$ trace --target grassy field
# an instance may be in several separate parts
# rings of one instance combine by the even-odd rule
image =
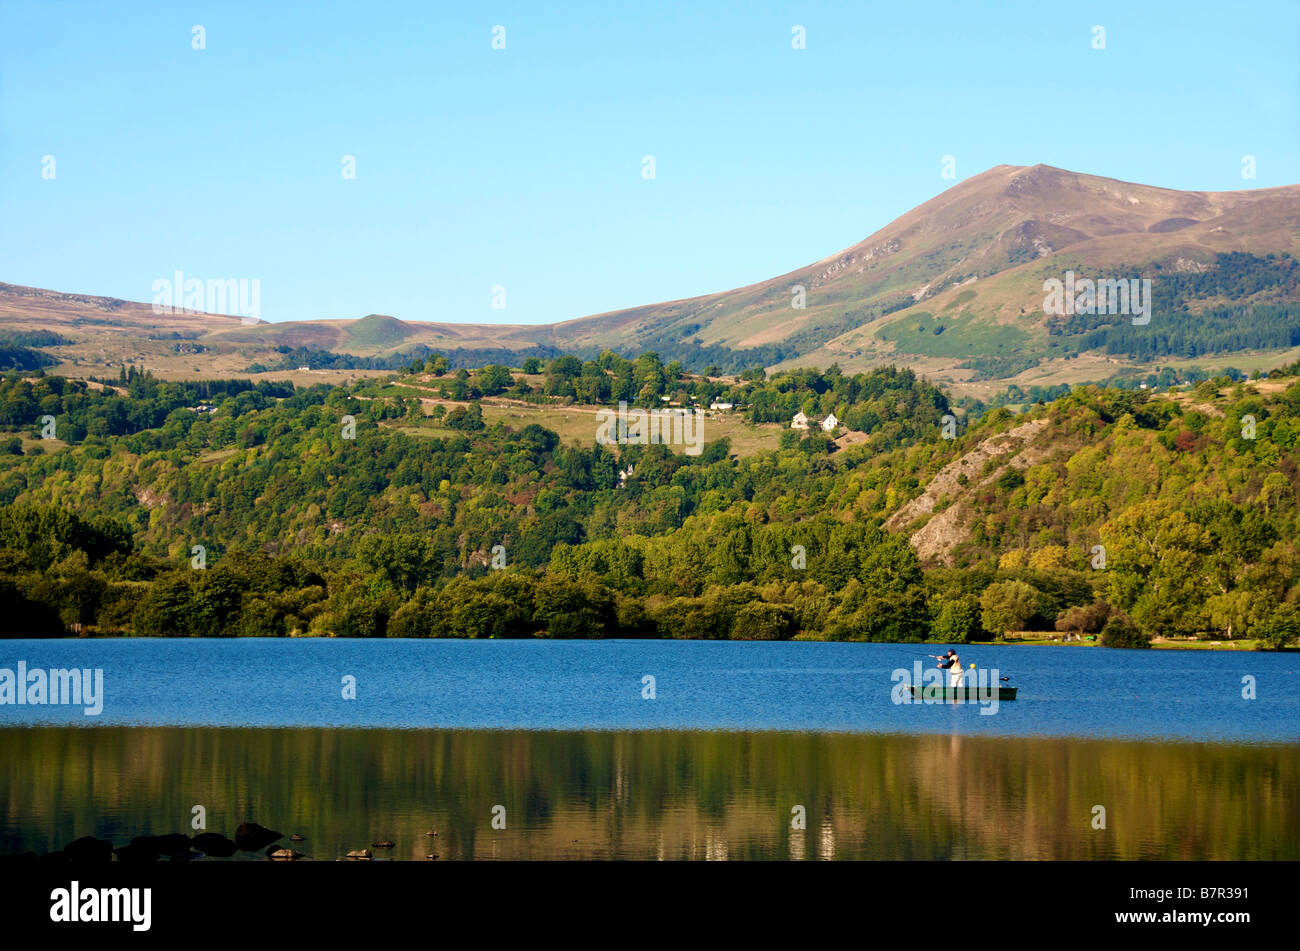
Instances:
[[[487,398],[480,401],[485,422],[490,425],[500,422],[519,429],[534,423],[557,433],[564,445],[590,446],[595,442],[598,407],[524,404],[511,401]],[[745,457],[777,448],[783,424],[750,424],[737,414],[707,412],[702,424],[705,443],[724,437],[729,439],[733,456]],[[434,406],[441,405],[448,409],[465,403],[418,394],[421,398],[426,420],[418,422],[409,420],[391,421],[385,425],[413,435],[449,437],[458,434],[431,417]],[[412,387],[383,387],[378,396],[417,395]],[[674,451],[682,451],[682,446],[673,446]]]

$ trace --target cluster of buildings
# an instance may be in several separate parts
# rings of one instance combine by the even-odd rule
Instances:
[[[801,429],[805,430],[810,428],[810,419],[802,412],[797,412],[791,420],[790,428],[795,429]],[[818,424],[825,432],[830,432],[839,426],[839,421],[836,416],[832,413]]]

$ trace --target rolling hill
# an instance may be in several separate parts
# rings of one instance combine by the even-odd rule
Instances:
[[[1196,363],[1208,367],[1266,368],[1295,360],[1300,337],[1300,185],[1234,192],[1188,192],[1129,183],[1042,166],[1000,166],[958,183],[849,248],[775,278],[738,289],[537,326],[415,322],[374,314],[358,319],[242,324],[237,318],[205,314],[155,315],[147,304],[0,284],[0,337],[41,329],[57,333],[67,342],[44,348],[64,372],[79,375],[130,361],[167,375],[224,374],[262,368],[282,369],[309,354],[349,355],[351,367],[375,366],[438,349],[470,364],[571,352],[589,356],[607,347],[629,355],[649,349],[693,367],[839,365],[847,371],[890,362],[905,365],[958,389],[986,390],[1012,382],[1031,384],[1104,379],[1124,370]],[[1065,278],[1067,270],[1081,277],[1151,280],[1154,304],[1151,324],[1136,328],[1126,318],[1044,314],[1044,280]]]

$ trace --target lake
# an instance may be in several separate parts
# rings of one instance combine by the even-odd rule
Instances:
[[[0,852],[51,851],[86,833],[116,840],[190,829],[190,808],[205,806],[209,830],[230,834],[244,818],[306,837],[298,849],[330,861],[380,838],[396,843],[378,856],[403,859],[560,858],[932,859],[965,858],[1300,859],[1300,654],[1109,650],[1089,647],[964,647],[961,658],[1009,677],[1020,698],[997,706],[893,703],[891,674],[939,648],[921,645],[643,641],[249,640],[13,640],[0,642],[0,667],[103,669],[104,701],[100,716],[85,716],[80,707],[0,705]],[[355,678],[355,699],[343,699],[344,678]],[[1243,678],[1252,678],[1256,700],[1243,698]],[[1106,829],[1094,828],[1097,805],[1105,808]],[[805,827],[791,828],[797,806]]]

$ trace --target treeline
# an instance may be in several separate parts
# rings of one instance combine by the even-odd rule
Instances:
[[[1118,323],[1079,334],[1073,341],[1080,351],[1098,350],[1144,362],[1164,357],[1193,358],[1211,354],[1246,350],[1283,349],[1300,345],[1300,304],[1264,305],[1213,306],[1198,313],[1182,312],[1153,314],[1149,325],[1133,326],[1129,317],[1108,315],[1101,319]],[[1099,319],[1094,316],[1083,316],[1078,321],[1092,323]]]
[[[59,360],[38,350],[27,347],[0,343],[0,371],[18,371],[29,372],[34,371],[57,364]]]
[[[769,344],[751,348],[733,349],[720,344],[706,344],[695,334],[698,329],[697,325],[670,329],[637,337],[633,343],[618,353],[625,359],[634,359],[639,352],[655,352],[668,362],[677,362],[692,372],[700,372],[711,366],[723,373],[738,373],[752,367],[774,365],[800,352],[792,342]]]
[[[363,356],[344,354],[317,348],[277,346],[275,350],[281,354],[280,359],[268,365],[257,361],[244,370],[249,373],[260,373],[278,371],[291,371],[303,366],[315,369],[402,371],[415,361],[424,361],[432,357],[443,357],[451,369],[474,368],[490,363],[517,363],[528,358],[552,359],[563,354],[558,348],[541,345],[514,350],[503,348],[471,348],[437,349],[422,344],[406,348],[397,353],[379,356]]]
[[[107,386],[93,387],[84,382],[53,376],[42,376],[30,381],[14,374],[0,378],[0,427],[25,430],[35,437],[42,436],[44,416],[54,417],[54,437],[65,442],[79,442],[90,436],[106,437],[131,435],[162,427],[172,413],[215,401],[232,400],[227,410],[237,415],[251,408],[264,408],[293,393],[293,384],[262,381],[256,383],[246,380],[216,380],[189,382],[160,381],[147,373],[123,367],[119,378]]]
[[[1145,391],[1081,387],[1018,416],[1002,407],[971,415],[945,439],[945,396],[910,373],[888,368],[848,378],[831,369],[727,381],[690,377],[646,354],[631,362],[611,354],[602,361],[538,361],[541,389],[576,384],[593,366],[607,381],[640,382],[646,400],[662,387],[717,386],[782,415],[792,406],[876,413],[872,440],[829,454],[787,429],[780,448],[736,458],[725,439],[709,439],[698,457],[652,445],[565,444],[547,427],[489,422],[476,403],[453,408],[433,436],[422,431],[414,387],[466,381],[441,364],[402,384],[323,385],[278,396],[236,380],[191,389],[126,372],[126,388],[153,409],[122,435],[92,433],[55,453],[0,456],[0,504],[23,515],[0,530],[0,571],[11,631],[153,633],[510,636],[665,636],[963,640],[1024,629],[1050,630],[1136,645],[1157,634],[1256,639],[1273,646],[1290,641],[1300,594],[1300,384],[1281,378],[1283,389],[1217,377],[1176,400]],[[30,433],[44,406],[77,421],[112,420],[127,397],[58,379],[0,383],[0,411],[16,431]],[[958,458],[1033,418],[1050,427],[1023,455],[986,453],[982,469],[962,472],[910,526],[881,527]],[[945,545],[924,567],[907,539],[938,515],[947,519]],[[487,389],[520,385],[515,373],[504,367],[464,375]],[[163,410],[177,400],[217,411]]]
[[[1300,263],[1287,254],[1262,256],[1234,252],[1216,254],[1214,264],[1202,271],[1165,273],[1162,269],[1153,282],[1151,323],[1134,327],[1128,314],[1077,314],[1050,319],[1047,331],[1077,351],[1099,350],[1143,362],[1165,357],[1188,358],[1241,350],[1286,349],[1300,344],[1300,305],[1293,303],[1300,294]],[[1237,301],[1229,306],[1216,303],[1221,300]]]
[[[43,352],[39,348],[70,343],[71,341],[57,333],[46,330],[29,331],[25,330],[0,330],[0,371],[13,371],[32,372],[60,363],[59,359]]]
[[[1202,270],[1166,272],[1159,268],[1155,292],[1160,309],[1167,311],[1181,310],[1196,301],[1214,299],[1245,300],[1258,297],[1267,300],[1294,299],[1300,295],[1300,264],[1289,254],[1254,255],[1246,252],[1215,253],[1214,265]]]
[[[997,568],[923,571],[907,541],[874,528],[820,518],[794,525],[753,526],[724,517],[670,538],[613,539],[575,547],[558,544],[544,569],[479,565],[444,578],[441,551],[423,535],[368,536],[349,560],[320,563],[262,552],[232,551],[213,566],[179,568],[130,552],[129,539],[118,525],[85,523],[58,508],[22,507],[0,522],[0,631],[11,636],[55,636],[82,629],[155,637],[330,635],[353,637],[568,638],[630,637],[778,640],[799,636],[838,640],[967,642],[1022,629],[1051,629],[1117,646],[1148,646],[1151,626],[1176,634],[1189,581],[1146,565],[1106,575],[1080,567],[1066,549],[1050,546],[1029,556],[1006,556]],[[1275,540],[1255,513],[1223,505],[1203,508],[1177,542],[1194,544],[1197,528],[1221,561],[1212,570],[1231,574],[1240,559],[1257,559]],[[1283,599],[1285,581],[1274,579],[1279,600],[1264,603],[1248,621],[1251,635],[1276,648],[1300,634],[1300,611]],[[1168,514],[1153,509],[1135,514],[1107,536],[1120,555],[1128,533]],[[1212,596],[1210,610],[1232,613],[1235,606]],[[1145,590],[1126,600],[1126,585]]]

